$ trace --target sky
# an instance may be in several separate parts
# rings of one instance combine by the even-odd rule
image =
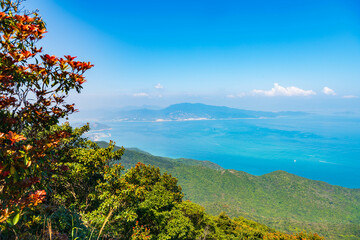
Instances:
[[[70,54],[81,60],[91,62],[96,66],[85,75],[87,80],[81,95],[73,94],[68,100],[75,102],[80,111],[90,111],[98,109],[116,109],[128,106],[163,106],[183,102],[193,102],[267,111],[296,110],[316,112],[360,112],[360,1],[356,0],[292,0],[213,1],[209,0],[133,0],[129,1],[117,0],[98,1],[90,0],[26,0],[25,7],[29,10],[38,9],[46,24],[48,32],[40,43],[44,48],[45,52],[59,56]]]

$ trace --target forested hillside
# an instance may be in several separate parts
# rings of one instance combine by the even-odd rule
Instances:
[[[18,206],[5,205],[8,209],[3,209],[0,220],[0,239],[107,239],[136,239],[140,240],[151,239],[207,239],[211,240],[246,239],[272,239],[297,240],[306,239],[319,240],[324,239],[318,235],[302,232],[292,235],[280,232],[259,223],[241,217],[231,218],[224,212],[215,217],[206,212],[202,206],[184,199],[184,195],[177,179],[168,173],[161,173],[159,168],[139,162],[125,171],[121,159],[124,149],[115,147],[111,142],[105,148],[101,148],[95,143],[81,137],[90,127],[86,126],[79,129],[74,129],[67,124],[60,126],[54,126],[48,131],[52,133],[61,132],[68,136],[61,141],[60,147],[51,150],[51,155],[56,157],[56,161],[49,165],[49,169],[44,168],[41,173],[43,175],[33,187],[37,190],[26,189],[29,193],[24,202],[17,201],[14,195],[8,195],[7,192],[0,191],[2,201],[16,202]],[[4,188],[14,191],[23,192],[19,185],[8,185],[6,181],[18,181],[22,184],[29,180],[25,177],[19,177],[22,170],[18,167],[8,172],[9,160],[0,173],[5,180]],[[194,160],[186,162],[196,165]],[[20,145],[24,139],[15,142]],[[146,153],[135,151],[144,155],[151,156]],[[40,165],[35,163],[30,165],[35,167]],[[123,164],[129,167],[129,161]],[[206,163],[213,167],[218,166]]]
[[[255,176],[244,172],[233,170],[226,170],[215,164],[207,161],[199,161],[188,159],[173,159],[155,156],[137,149],[127,149],[121,160],[125,167],[133,166],[138,161],[154,165],[178,178],[186,199],[188,199],[205,207],[207,213],[218,214],[223,211],[233,217],[240,216],[255,220],[277,229],[290,232],[303,230],[318,232],[331,239],[360,239],[360,189],[350,189],[304,178],[282,171],[278,171],[260,176]],[[101,146],[106,145],[100,141]]]

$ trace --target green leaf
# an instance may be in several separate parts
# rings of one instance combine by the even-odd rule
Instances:
[[[12,220],[9,218],[5,221],[11,226],[13,226]]]
[[[11,175],[13,175],[16,171],[15,167],[13,165],[12,167],[11,165],[10,170]]]
[[[12,221],[12,224],[15,225],[17,224],[20,218],[20,212],[16,214]]]

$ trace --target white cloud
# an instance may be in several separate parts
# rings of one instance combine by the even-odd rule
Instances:
[[[322,91],[324,94],[329,95],[336,95],[335,91],[332,89],[328,87],[324,87]]]
[[[163,89],[164,87],[159,83],[154,86],[156,89]]]
[[[343,96],[343,98],[351,99],[352,98],[358,98],[358,96],[350,95],[345,95],[347,96]]]
[[[225,96],[228,98],[241,98],[246,96],[247,94],[243,92],[242,93],[236,94],[229,94]]]
[[[142,92],[138,93],[134,93],[133,96],[136,97],[148,97],[149,95],[149,94]]]
[[[252,93],[266,96],[271,96],[269,97],[276,96],[302,96],[317,95],[315,94],[317,93],[312,90],[304,90],[293,86],[287,87],[280,86],[278,83],[274,83],[274,87],[270,90],[260,90],[254,89],[252,92]]]

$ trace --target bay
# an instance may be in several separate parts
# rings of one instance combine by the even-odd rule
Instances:
[[[118,146],[135,147],[155,155],[176,158],[190,158],[200,160],[208,160],[218,164],[224,168],[244,171],[257,176],[278,170],[283,170],[304,177],[350,188],[360,188],[360,118],[352,117],[318,116],[311,115],[306,117],[292,118],[219,120],[187,121],[152,122],[127,122],[105,121],[106,125],[111,127],[101,140],[114,140]]]

